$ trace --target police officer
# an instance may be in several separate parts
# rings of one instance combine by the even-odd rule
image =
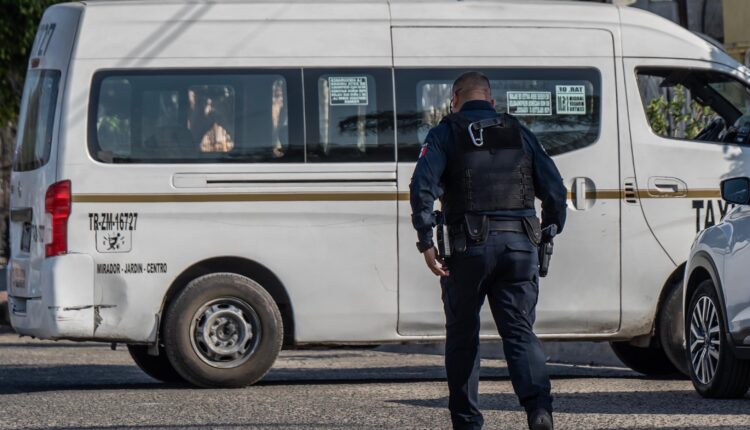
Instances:
[[[533,134],[510,115],[496,113],[488,78],[479,72],[467,72],[455,80],[452,89],[451,113],[428,133],[411,181],[412,222],[418,233],[418,247],[431,271],[441,277],[442,295],[446,320],[446,343],[445,362],[450,395],[449,406],[454,429],[480,429],[484,422],[478,403],[480,310],[486,296],[501,337],[514,391],[527,412],[529,428],[534,430],[553,429],[551,387],[540,342],[532,331],[538,294],[538,248],[540,229],[555,225],[560,232],[564,227],[567,192],[557,168]],[[432,229],[436,222],[432,204],[439,198],[449,232],[451,255],[445,259],[438,255],[432,239]],[[534,207],[534,197],[542,201],[542,220],[540,225]]]

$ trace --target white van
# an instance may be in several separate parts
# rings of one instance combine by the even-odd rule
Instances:
[[[410,221],[408,186],[422,139],[448,110],[451,82],[464,70],[480,70],[490,77],[498,109],[515,115],[536,133],[557,164],[570,191],[568,225],[556,248],[550,275],[542,281],[536,330],[542,339],[609,341],[628,366],[651,375],[684,369],[680,284],[694,233],[717,222],[727,209],[716,186],[725,175],[746,177],[750,72],[709,42],[653,14],[625,7],[541,1],[451,1],[373,0],[350,2],[133,1],[85,1],[51,7],[44,15],[30,60],[12,176],[10,299],[12,325],[21,334],[43,338],[126,342],[137,363],[155,378],[212,386],[242,386],[262,378],[283,345],[440,341],[445,331],[438,281],[424,266]],[[492,319],[485,313],[483,338],[497,338]]]

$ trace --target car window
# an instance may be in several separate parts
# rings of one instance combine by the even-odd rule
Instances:
[[[95,101],[95,119],[90,130],[91,155],[102,162],[123,163],[262,162],[300,162],[304,160],[301,98],[301,76],[299,71],[261,72],[160,72],[133,71],[100,73],[96,76],[92,97]]]
[[[19,122],[19,128],[18,145],[16,149],[13,165],[13,169],[17,171],[26,171],[36,169],[46,164],[50,156],[54,126],[54,122],[59,90],[60,72],[52,70],[33,70],[28,73],[25,85]]]
[[[731,76],[717,71],[697,69],[659,68],[646,68],[637,70],[637,82],[647,121],[653,132],[662,137],[675,139],[712,142],[735,142],[738,137],[738,131],[747,120],[744,116],[750,113],[750,93],[748,87]],[[747,143],[741,135],[739,143]]]
[[[393,126],[392,78],[390,70],[330,69],[305,69],[305,86],[307,139],[306,154],[306,162],[370,162],[395,161]]]
[[[535,133],[546,150],[551,156],[582,148],[595,143],[599,136],[600,122],[600,75],[596,69],[520,69],[477,69],[489,77],[496,104],[496,111],[512,114]],[[450,112],[451,87],[454,80],[466,70],[460,69],[400,69],[395,72],[396,79],[399,161],[413,161],[418,157],[419,149],[430,129],[438,124],[442,118]]]

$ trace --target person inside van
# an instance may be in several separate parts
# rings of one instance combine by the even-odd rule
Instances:
[[[207,86],[188,89],[189,112],[188,127],[193,135],[194,140],[201,152],[230,152],[234,146],[233,138],[226,126],[228,122],[226,116],[227,104],[232,104],[233,96],[227,87],[214,88]]]

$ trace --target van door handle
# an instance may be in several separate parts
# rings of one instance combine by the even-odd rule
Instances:
[[[585,210],[590,208],[595,203],[595,190],[593,182],[589,178],[583,177],[575,177],[573,181],[571,193],[571,198],[573,206],[578,210]]]
[[[648,183],[648,194],[654,197],[683,197],[687,195],[687,186],[685,182],[677,178],[665,177],[650,177]]]

